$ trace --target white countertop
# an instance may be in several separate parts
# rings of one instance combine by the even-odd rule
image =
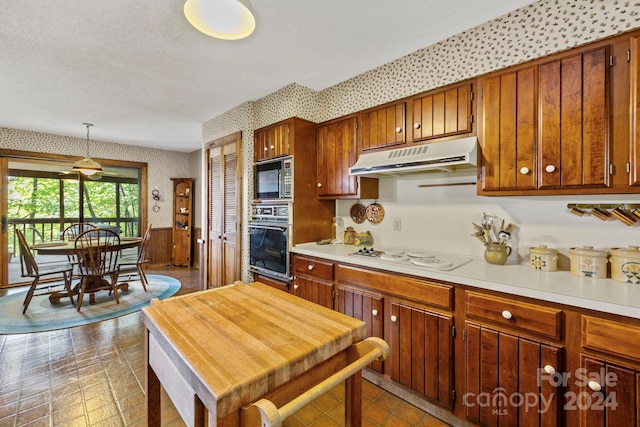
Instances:
[[[357,246],[340,244],[318,245],[314,243],[305,243],[294,246],[292,250],[295,253],[323,258],[340,262],[394,272],[456,283],[476,288],[490,290],[562,304],[640,319],[640,284],[636,285],[615,281],[611,279],[596,279],[575,276],[568,271],[543,272],[532,270],[528,264],[494,265],[486,263],[483,259],[464,256],[472,261],[450,271],[440,271],[417,266],[393,263],[349,255],[357,250]],[[461,255],[451,254],[457,258]]]

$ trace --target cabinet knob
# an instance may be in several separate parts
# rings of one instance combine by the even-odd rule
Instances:
[[[421,125],[420,123],[414,123],[413,127],[415,128],[413,129],[420,129]]]
[[[275,148],[274,145],[271,145],[270,148],[272,150]]]
[[[593,391],[597,392],[601,391],[602,387],[597,381],[592,380],[588,382],[588,387]]]
[[[317,183],[317,187],[320,188],[322,187],[322,183]]]
[[[396,127],[396,130],[395,128],[396,133],[401,133],[403,129],[401,128],[403,127]]]
[[[522,175],[526,175],[529,174],[530,170],[530,169],[526,167],[522,167],[520,170],[520,172]]]
[[[394,315],[393,314],[390,318],[392,322],[397,322],[397,316]]]
[[[513,317],[511,312],[507,310],[505,310],[501,313],[503,318],[508,320],[512,318]]]
[[[310,264],[307,266],[307,268],[310,272],[311,271],[314,269],[314,266]]]
[[[548,165],[545,167],[545,171],[549,173],[555,172],[556,168],[554,165]]]
[[[265,145],[264,150],[266,153],[268,150],[268,149]]]
[[[296,284],[293,286],[294,290],[298,290],[299,288],[299,286],[300,285]]]
[[[373,316],[377,316],[378,314],[378,310],[373,309],[371,312],[371,313]]]
[[[556,374],[555,373],[556,371],[554,367],[550,365],[545,365],[543,368],[546,373],[550,375]]]

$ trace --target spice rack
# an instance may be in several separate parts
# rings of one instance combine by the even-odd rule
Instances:
[[[632,226],[640,221],[640,204],[618,203],[589,204],[589,203],[584,204],[570,203],[567,206],[571,213],[580,217],[587,215],[592,215],[601,220],[606,221],[610,219],[615,219],[623,223],[628,226]]]

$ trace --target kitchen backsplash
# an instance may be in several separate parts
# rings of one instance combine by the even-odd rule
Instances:
[[[380,197],[376,200],[384,207],[385,215],[383,221],[376,225],[366,221],[362,224],[355,224],[350,218],[350,208],[358,200],[342,200],[337,202],[337,214],[344,218],[345,226],[352,226],[358,231],[372,231],[376,248],[395,246],[435,250],[460,254],[481,258],[484,250],[483,243],[473,236],[473,222],[480,223],[483,213],[496,215],[516,225],[513,243],[518,252],[520,262],[527,262],[530,248],[542,244],[558,249],[562,255],[560,266],[568,266],[568,250],[572,247],[589,245],[600,248],[640,246],[640,222],[632,226],[627,226],[618,220],[610,219],[605,222],[591,215],[579,217],[569,212],[567,203],[640,203],[640,197],[632,195],[616,196],[546,196],[524,197],[477,197],[475,185],[419,187],[420,184],[433,184],[433,178],[425,179],[425,174],[380,179]],[[400,218],[401,231],[394,231],[394,218]],[[374,200],[360,200],[362,204],[371,204]]]

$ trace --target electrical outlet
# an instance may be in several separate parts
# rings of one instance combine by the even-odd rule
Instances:
[[[395,217],[393,220],[393,230],[396,231],[401,231],[401,218],[399,217]]]

